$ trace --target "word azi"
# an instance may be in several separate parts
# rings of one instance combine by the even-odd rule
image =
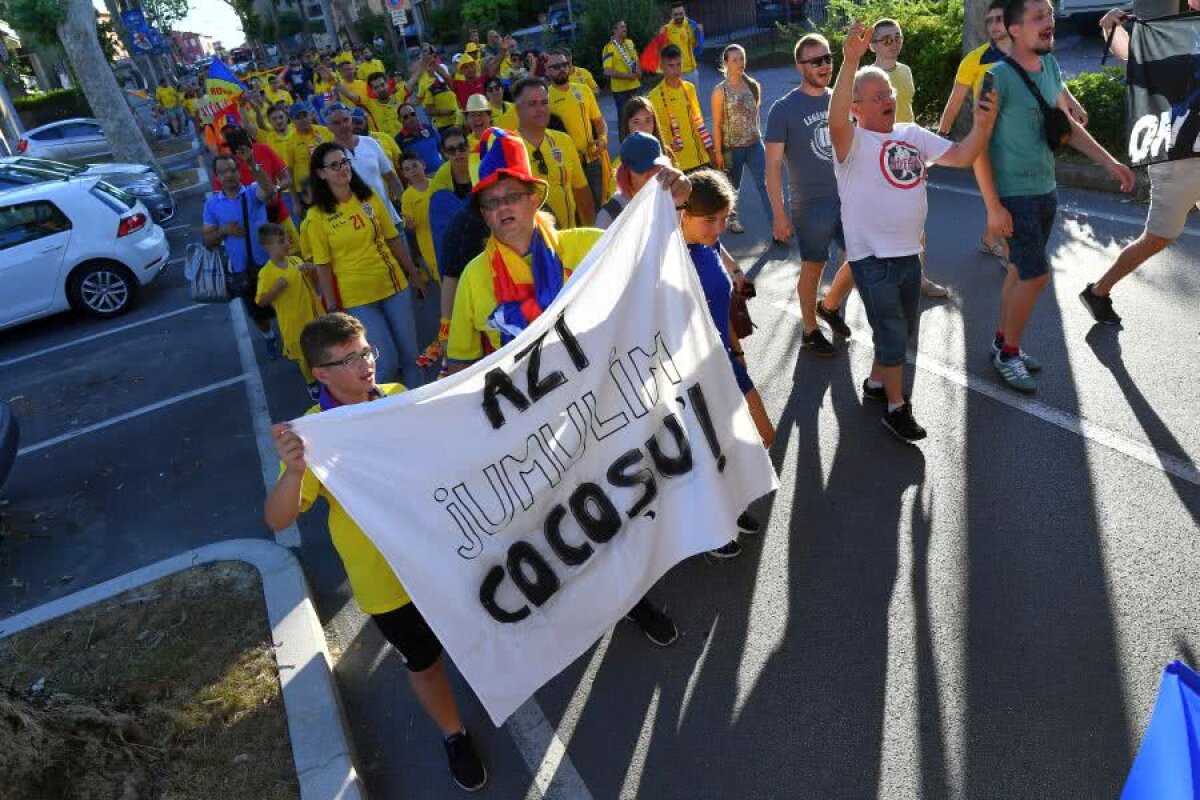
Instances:
[[[589,441],[601,442],[649,415],[679,392],[683,378],[660,332],[656,332],[651,352],[638,345],[610,358],[607,371],[622,401],[619,408],[601,411],[594,390],[585,392],[549,421],[527,437],[522,450],[506,455],[481,471],[494,499],[488,511],[464,482],[435,493],[467,542],[456,551],[464,559],[474,559],[484,552],[484,538],[503,532],[521,510],[531,509],[537,489],[557,487],[586,452]],[[647,509],[658,496],[658,480],[686,476],[694,467],[692,446],[680,415],[671,409],[643,442],[620,453],[603,472],[609,491],[597,481],[584,481],[545,515],[541,530],[551,553],[567,567],[578,567],[621,531],[627,519],[655,513]],[[509,546],[504,565],[493,565],[481,582],[478,598],[489,615],[501,623],[517,623],[531,614],[528,604],[513,608],[504,607],[496,597],[507,577],[528,603],[541,607],[562,584],[546,556],[526,540],[517,540]],[[483,411],[495,429],[505,425],[507,405],[521,413],[568,380],[561,370],[542,375],[542,348],[549,331],[515,356],[525,367],[525,391],[500,367],[485,376]],[[701,385],[693,384],[673,400],[684,410],[691,409],[721,472],[726,465]],[[576,372],[583,373],[591,364],[560,315],[553,328]],[[622,511],[610,496],[611,488],[636,491],[639,495]],[[569,516],[583,534],[574,542],[568,541],[563,528]]]

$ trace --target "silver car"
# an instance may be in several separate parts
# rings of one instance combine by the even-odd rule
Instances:
[[[176,212],[175,202],[169,190],[154,170],[145,165],[130,163],[103,163],[83,165],[74,165],[52,160],[22,156],[10,157],[0,157],[0,190],[50,180],[80,177],[97,177],[132,194],[144,204],[150,212],[155,222],[161,224],[172,218]]]
[[[91,118],[74,118],[55,122],[28,130],[19,141],[16,149],[18,154],[44,158],[70,160],[94,157],[110,153],[110,146],[98,121]]]

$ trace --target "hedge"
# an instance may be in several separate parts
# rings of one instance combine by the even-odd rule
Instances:
[[[13,105],[26,128],[36,127],[56,121],[76,117],[94,117],[90,106],[81,92],[76,89],[60,89],[45,93],[25,96],[13,99]]]
[[[1066,81],[1068,88],[1088,113],[1089,117],[1088,130],[1113,156],[1122,161],[1128,161],[1125,133],[1126,119],[1126,91],[1125,72],[1123,67],[1105,67],[1099,72],[1081,74]]]
[[[657,33],[665,21],[665,16],[659,4],[650,0],[591,0],[584,9],[581,20],[577,18],[578,32],[572,49],[579,64],[590,70],[599,82],[607,83],[602,70],[600,57],[604,47],[612,37],[612,24],[621,20],[625,21],[628,29],[628,36],[635,44],[640,54]]]

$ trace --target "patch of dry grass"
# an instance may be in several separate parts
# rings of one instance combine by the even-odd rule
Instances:
[[[225,563],[193,568],[0,642],[0,776],[0,800],[35,797],[158,800],[229,798],[291,799],[299,796],[260,583],[255,569],[243,564]]]

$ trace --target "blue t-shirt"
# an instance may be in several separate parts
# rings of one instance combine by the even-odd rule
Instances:
[[[206,200],[203,210],[203,224],[219,227],[235,221],[245,227],[240,196],[245,196],[247,201],[247,211],[250,224],[248,229],[254,263],[259,266],[265,264],[269,257],[258,241],[257,232],[260,226],[268,222],[266,204],[257,196],[257,184],[242,187],[241,195],[232,199],[228,198],[223,191],[215,193]],[[232,272],[239,273],[247,270],[246,236],[224,238],[223,244]]]
[[[997,191],[1000,197],[1044,195],[1056,189],[1054,154],[1047,145],[1043,131],[1043,115],[1037,100],[1011,65],[1001,60],[991,70],[999,103],[999,113],[989,145],[989,153]],[[1028,75],[1040,91],[1048,106],[1054,107],[1058,96],[1065,88],[1056,58],[1044,54],[1041,58],[1042,70]]]
[[[294,67],[289,67],[286,74],[286,82],[288,90],[295,96],[306,98],[311,94],[309,87],[312,80],[312,69],[306,66],[301,65]]]
[[[444,162],[440,152],[441,137],[436,130],[431,127],[423,125],[419,133],[410,136],[403,130],[394,137],[396,142],[404,152],[415,152],[425,164],[426,172],[431,178]]]
[[[732,291],[732,280],[722,264],[718,247],[714,247],[701,244],[689,244],[688,248],[703,290],[711,317],[724,346],[730,349],[729,332],[730,310],[730,299]]]

